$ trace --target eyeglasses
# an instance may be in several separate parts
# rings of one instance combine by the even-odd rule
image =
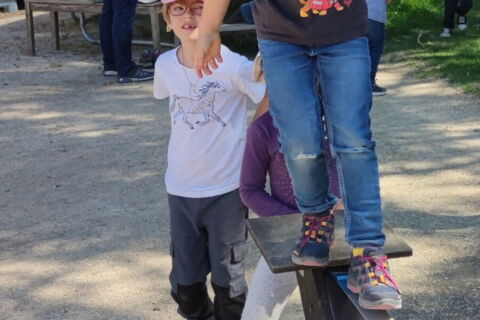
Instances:
[[[203,2],[199,1],[189,6],[191,7],[188,7],[182,4],[176,3],[170,6],[169,9],[169,13],[174,16],[181,16],[186,13],[189,8],[190,12],[194,15],[199,16],[202,14],[203,8]]]

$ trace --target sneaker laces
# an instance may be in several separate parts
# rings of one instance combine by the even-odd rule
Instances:
[[[306,216],[306,220],[304,224],[307,229],[304,233],[304,236],[300,244],[300,247],[303,248],[310,239],[315,240],[320,243],[324,241],[323,237],[326,239],[330,236],[328,227],[331,222],[329,221],[331,218],[331,213],[327,216],[321,217],[320,218],[312,216]]]
[[[387,255],[380,256],[382,257],[374,256],[362,256],[358,257],[359,260],[364,261],[364,265],[367,270],[367,276],[371,279],[370,283],[375,286],[380,283],[384,284],[388,286],[393,286],[400,294],[400,290],[396,282],[394,281],[387,268],[388,268]]]

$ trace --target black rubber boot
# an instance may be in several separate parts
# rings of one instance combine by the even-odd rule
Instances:
[[[230,287],[222,287],[215,285],[212,281],[212,286],[215,294],[214,303],[214,310],[215,320],[241,320],[241,315],[245,304],[246,298],[245,293],[235,297],[230,297]]]
[[[177,293],[171,292],[172,296],[178,305],[178,309],[177,312],[185,318],[189,320],[213,320],[213,304],[209,297],[205,283],[196,283],[196,284],[185,286],[178,284],[177,287]]]

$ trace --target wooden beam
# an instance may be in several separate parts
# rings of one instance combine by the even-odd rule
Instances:
[[[56,11],[51,10],[53,11],[50,11],[50,24],[51,32],[52,48],[55,50],[59,50],[60,48],[59,26],[58,13],[57,11]]]
[[[30,2],[25,2],[26,25],[27,33],[27,51],[29,55],[34,56],[35,54],[35,44],[34,31],[34,27],[33,14],[31,4]]]
[[[158,13],[156,12],[155,7],[149,7],[149,11],[151,23],[151,30],[152,34],[153,48],[155,49],[159,49],[161,48],[161,44],[160,23],[160,17]]]

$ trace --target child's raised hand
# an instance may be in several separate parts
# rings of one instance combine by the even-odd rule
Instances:
[[[213,74],[210,68],[214,69],[218,68],[217,62],[219,63],[223,62],[220,51],[221,47],[221,41],[219,32],[200,32],[197,39],[196,43],[195,52],[195,71],[198,77],[202,78],[203,75],[202,72],[207,75]]]

